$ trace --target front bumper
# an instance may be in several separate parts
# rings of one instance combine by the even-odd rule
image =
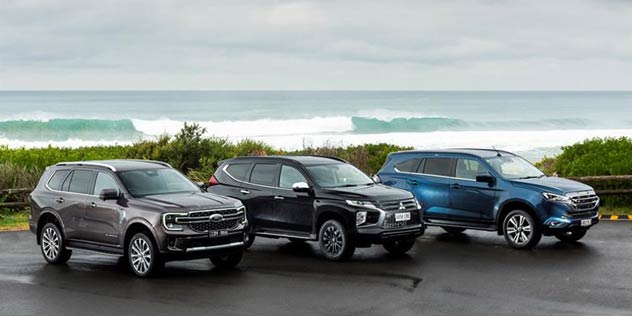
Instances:
[[[385,228],[377,226],[361,227],[357,227],[357,232],[354,237],[357,243],[361,244],[365,243],[370,244],[381,244],[388,241],[406,239],[416,238],[424,234],[426,227],[423,222],[419,224],[406,226],[399,228]]]
[[[568,215],[550,217],[545,220],[543,224],[543,231],[544,235],[553,235],[564,232],[579,230],[586,230],[597,224],[599,221],[598,209],[594,209],[588,214],[574,215],[571,213],[567,213]],[[589,221],[589,225],[585,223]]]
[[[209,237],[207,234],[203,235],[191,236],[171,235],[167,236],[167,242],[166,249],[160,252],[168,260],[187,260],[197,258],[203,258],[213,256],[218,256],[227,255],[243,251],[244,245],[244,233],[241,231],[232,232],[225,236],[217,237]]]

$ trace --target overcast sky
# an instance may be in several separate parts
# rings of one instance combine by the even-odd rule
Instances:
[[[252,1],[240,0],[218,1],[172,1],[154,0],[92,1],[0,0],[0,90],[25,89],[104,89],[201,89],[205,90],[244,89],[354,89],[489,90],[632,90],[632,1],[621,0],[581,1],[455,1],[449,0],[427,1]]]

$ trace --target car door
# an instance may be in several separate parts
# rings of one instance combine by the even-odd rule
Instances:
[[[455,174],[450,187],[450,206],[455,217],[468,221],[480,221],[484,219],[486,214],[492,214],[497,196],[495,188],[486,182],[476,182],[476,175],[490,175],[489,170],[478,158],[467,158],[460,158],[456,159]]]
[[[77,196],[69,193],[68,189],[72,175],[72,170],[56,170],[46,184],[48,191],[46,198],[47,204],[58,213],[61,218],[67,240],[68,239],[76,238],[77,233],[76,231],[84,211],[82,203],[83,203],[82,199],[77,199]]]
[[[123,209],[116,200],[108,200],[104,201],[99,198],[101,191],[105,189],[114,189],[121,193],[120,186],[113,176],[107,172],[99,171],[96,176],[95,184],[90,196],[87,196],[87,206],[84,215],[84,220],[89,228],[86,239],[90,241],[108,244],[118,244],[121,226],[122,215]]]
[[[432,157],[426,157],[420,164],[416,174],[411,174],[408,179],[409,191],[413,192],[418,201],[422,204],[423,213],[425,218],[448,219],[452,217],[450,210],[450,186],[452,181],[450,177],[452,176],[454,165],[454,159],[449,157],[440,157],[434,156]]]
[[[66,200],[61,204],[66,204],[67,208],[65,210],[66,216],[70,217],[73,232],[69,238],[75,239],[88,240],[91,232],[91,228],[85,218],[85,213],[89,196],[91,195],[94,184],[94,179],[96,175],[95,171],[87,169],[75,169],[72,173],[66,180],[61,189],[66,192]]]
[[[274,212],[274,207],[275,185],[279,171],[279,164],[266,162],[264,163],[255,163],[251,170],[248,182],[246,182],[241,190],[247,201],[246,206],[251,218],[253,219],[256,228],[276,228],[277,223],[277,219]]]
[[[286,164],[281,164],[278,185],[275,191],[274,210],[276,221],[276,227],[280,229],[295,231],[303,233],[311,233],[314,215],[314,196],[307,192],[297,192],[293,191],[292,186],[296,183],[302,182],[310,184],[305,174],[296,167]]]
[[[402,159],[393,166],[393,172],[383,179],[385,185],[396,187],[405,190],[412,192],[412,187],[414,184],[416,174],[422,161],[422,157],[410,157]]]

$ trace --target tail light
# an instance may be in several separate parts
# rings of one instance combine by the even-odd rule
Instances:
[[[211,186],[218,185],[219,183],[219,182],[215,176],[214,174],[213,177],[212,175],[208,183],[209,188]]]

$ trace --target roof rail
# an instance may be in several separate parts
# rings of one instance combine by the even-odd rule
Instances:
[[[305,155],[303,156],[315,157],[326,158],[331,159],[342,162],[347,163],[349,162],[341,158],[335,156],[319,155]]]
[[[516,155],[511,152],[504,150],[492,148],[452,148],[450,149],[461,150],[475,150],[486,151],[495,152],[499,152],[512,155]]]
[[[77,162],[61,162],[56,164],[56,166],[94,166],[107,168],[111,170],[112,171],[116,172],[116,168],[110,165],[104,163],[87,161],[79,161]]]
[[[150,163],[157,164],[170,168],[174,168],[171,165],[165,162],[156,160],[152,160],[136,159],[124,159],[123,161],[127,160],[128,161],[133,161]]]

